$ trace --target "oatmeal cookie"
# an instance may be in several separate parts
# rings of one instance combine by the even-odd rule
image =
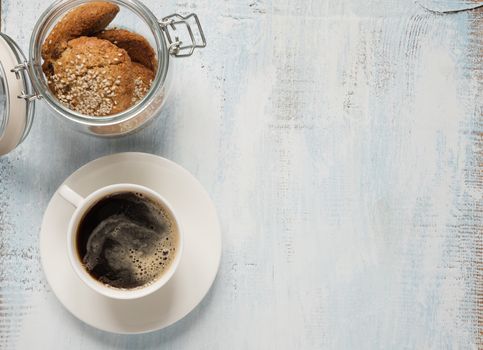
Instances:
[[[127,51],[132,61],[137,62],[154,71],[157,69],[157,62],[155,52],[147,40],[142,36],[124,29],[108,29],[97,34],[97,37],[108,40],[117,46]]]
[[[130,107],[132,103],[135,86],[131,59],[125,50],[120,48],[108,41],[92,37],[83,36],[69,41],[66,48],[59,58],[53,64],[53,74],[49,79],[50,88],[59,100],[70,109],[86,115],[103,116],[118,113]]]
[[[144,97],[148,91],[150,87],[155,75],[152,70],[147,68],[141,64],[136,62],[132,62],[132,73],[134,81],[134,89],[133,93],[132,102],[134,104],[136,103]]]
[[[67,43],[72,39],[82,36],[87,36],[92,35],[102,30],[112,21],[119,11],[119,6],[108,2],[91,2],[75,8],[64,16],[53,28],[44,42],[41,49],[42,58],[46,61],[56,60],[67,47]]]

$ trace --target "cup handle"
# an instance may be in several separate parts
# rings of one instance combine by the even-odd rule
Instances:
[[[61,197],[62,197],[67,201],[71,203],[74,207],[79,207],[84,200],[84,198],[77,193],[68,186],[66,185],[62,185],[59,189],[59,193]]]

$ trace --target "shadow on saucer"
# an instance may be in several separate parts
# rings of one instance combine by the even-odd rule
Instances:
[[[194,308],[189,314],[182,319],[164,329],[148,333],[136,334],[129,335],[123,334],[116,334],[102,331],[78,321],[79,326],[83,327],[83,336],[91,338],[95,343],[102,344],[106,348],[114,347],[117,349],[159,349],[159,345],[162,344],[169,347],[169,344],[176,344],[179,338],[185,335],[197,323],[201,322],[206,315],[207,311],[213,302],[213,296],[217,287],[216,278],[214,283],[201,303]]]

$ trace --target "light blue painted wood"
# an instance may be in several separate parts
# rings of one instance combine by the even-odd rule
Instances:
[[[160,118],[144,132],[118,140],[98,140],[60,127],[45,106],[39,104],[31,136],[16,151],[0,160],[0,348],[23,349],[477,349],[481,345],[478,303],[481,299],[482,227],[481,137],[482,65],[482,13],[477,11],[441,16],[429,13],[412,1],[234,1],[148,1],[144,2],[159,16],[175,12],[198,12],[205,29],[209,47],[190,58],[178,62],[174,90]],[[116,336],[92,329],[70,316],[52,295],[41,272],[38,249],[38,234],[43,212],[56,187],[79,166],[99,156],[127,150],[155,153],[176,161],[196,175],[215,200],[222,225],[224,246],[220,273],[208,297],[192,314],[168,329],[143,336]],[[40,1],[2,0],[2,28],[26,50],[32,27],[47,3]]]

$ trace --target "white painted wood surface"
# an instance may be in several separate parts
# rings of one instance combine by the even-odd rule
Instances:
[[[414,1],[304,0],[144,1],[159,16],[175,12],[198,12],[205,29],[209,47],[178,63],[174,90],[161,117],[143,132],[118,140],[99,140],[60,127],[45,106],[39,103],[32,131],[24,145],[0,161],[0,349],[476,349],[482,345],[483,303],[482,269],[483,73],[483,12],[479,10],[442,15],[426,11]],[[56,187],[79,166],[102,155],[131,150],[159,154],[180,163],[200,179],[216,203],[222,225],[224,244],[220,272],[210,294],[193,313],[169,329],[141,336],[119,336],[98,331],[77,321],[56,301],[44,279],[39,262],[38,235],[43,212]],[[48,3],[40,0],[2,0],[1,28],[26,49],[33,25]],[[422,1],[432,9],[462,8],[475,1]]]

